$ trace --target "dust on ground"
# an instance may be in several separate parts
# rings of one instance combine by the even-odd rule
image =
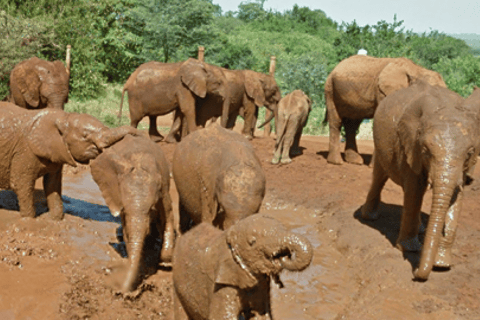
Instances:
[[[304,137],[300,143],[304,154],[294,158],[292,164],[275,166],[270,164],[274,143],[272,138],[256,138],[252,142],[265,170],[267,178],[267,192],[261,211],[277,218],[293,230],[307,237],[315,249],[312,265],[301,273],[282,273],[281,278],[285,287],[280,289],[272,285],[272,306],[275,319],[480,319],[480,281],[476,276],[480,271],[480,254],[476,247],[480,241],[480,221],[477,217],[477,200],[480,194],[480,179],[466,189],[453,255],[454,266],[447,272],[433,272],[426,283],[412,281],[412,269],[418,259],[418,255],[404,255],[393,246],[398,233],[403,194],[400,187],[388,181],[382,194],[382,217],[376,222],[365,222],[359,218],[358,210],[364,201],[370,184],[371,172],[370,167],[346,164],[339,166],[327,164],[328,137]],[[171,270],[165,269],[154,270],[136,292],[125,296],[116,291],[116,276],[126,260],[121,246],[116,237],[116,230],[120,223],[109,212],[87,168],[66,171],[64,178],[64,202],[67,213],[63,221],[54,222],[41,215],[34,220],[19,218],[16,196],[10,191],[0,191],[0,206],[11,210],[0,209],[0,319],[173,319]],[[359,141],[359,149],[368,164],[373,148],[372,141]],[[430,209],[431,193],[427,193],[422,210],[426,220]],[[43,193],[39,190],[36,194],[39,212],[45,211]],[[175,146],[161,143],[168,160],[171,160]],[[178,196],[173,185],[171,191],[176,211]],[[479,166],[474,177],[480,178]]]

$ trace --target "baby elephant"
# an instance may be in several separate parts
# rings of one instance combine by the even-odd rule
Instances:
[[[280,162],[284,164],[291,162],[290,154],[295,155],[301,154],[299,147],[299,143],[303,129],[306,125],[311,108],[312,103],[308,96],[301,90],[295,90],[281,99],[278,107],[277,124],[277,134],[274,155],[272,160],[272,164],[277,164]]]
[[[270,294],[270,280],[271,276],[278,280],[277,276],[284,269],[291,271],[302,271],[310,264],[313,254],[312,246],[307,239],[290,232],[277,220],[262,214],[256,214],[240,221],[224,232],[206,223],[202,223],[180,237],[175,247],[173,271],[175,320],[238,319],[241,314],[244,319],[271,319]]]
[[[134,290],[138,281],[144,259],[143,249],[146,238],[150,233],[151,224],[155,225],[160,236],[163,236],[163,245],[161,253],[161,260],[165,263],[171,263],[174,243],[174,221],[171,200],[169,193],[170,179],[168,164],[160,147],[146,137],[133,137],[129,136],[106,150],[91,163],[91,173],[102,192],[104,198],[113,216],[121,216],[124,240],[127,246],[127,251],[129,258],[129,269],[123,288],[124,292]]]
[[[264,197],[266,182],[263,170],[250,142],[241,135],[232,131],[223,128],[215,123],[204,129],[195,131],[187,136],[177,145],[174,153],[172,167],[173,175],[179,195],[180,221],[182,232],[186,231],[191,222],[196,225],[202,222],[207,222],[223,229],[230,227],[238,220],[258,212]]]

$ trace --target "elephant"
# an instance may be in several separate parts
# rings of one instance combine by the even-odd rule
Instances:
[[[26,109],[40,109],[45,108],[64,109],[64,104],[68,102],[70,71],[68,62],[66,69],[62,61],[49,62],[36,57],[32,57],[17,64],[11,72],[9,81],[10,93],[6,100]]]
[[[138,281],[144,256],[143,251],[146,238],[151,232],[151,224],[156,226],[159,236],[163,235],[163,243],[161,253],[161,261],[166,265],[171,264],[175,236],[174,229],[174,218],[172,208],[172,203],[169,192],[170,186],[170,175],[169,166],[161,149],[158,145],[146,137],[125,136],[125,138],[108,148],[94,160],[90,164],[91,172],[94,180],[98,185],[107,204],[113,216],[121,218],[123,230],[123,238],[126,244],[129,258],[129,270],[122,288],[125,293],[134,290]]]
[[[202,223],[180,237],[174,249],[173,270],[174,302],[174,320],[239,319],[271,319],[270,280],[274,279],[281,287],[281,282],[278,276],[283,269],[299,272],[310,266],[313,255],[312,246],[306,238],[289,231],[279,222],[273,218],[262,214],[257,214],[243,219],[224,231],[218,229],[207,223]]]
[[[339,165],[343,163],[340,151],[340,131],[343,124],[346,134],[345,159],[348,163],[363,164],[363,160],[358,152],[355,136],[363,119],[373,117],[378,105],[385,97],[394,92],[409,85],[408,77],[418,78],[431,84],[447,88],[440,74],[417,65],[407,58],[377,58],[364,55],[355,55],[340,62],[328,76],[325,85],[325,97],[327,109],[324,123],[329,122],[329,151],[327,159],[328,163]]]
[[[221,68],[200,61],[192,58],[183,62],[173,63],[163,63],[154,61],[143,64],[134,71],[125,84],[123,89],[118,118],[121,118],[125,90],[128,94],[131,126],[136,128],[143,117],[148,116],[150,120],[149,135],[156,143],[164,138],[157,130],[156,121],[157,116],[166,114],[177,109],[186,120],[189,133],[197,130],[196,117],[196,105],[202,101],[207,104],[218,106],[222,111],[223,118],[222,122],[225,127],[228,114],[229,101],[228,88],[225,76]]]
[[[262,73],[249,70],[231,70],[223,68],[223,71],[226,77],[228,84],[230,98],[230,102],[228,115],[227,128],[233,128],[239,114],[245,119],[244,125],[242,133],[248,139],[252,139],[254,135],[254,131],[258,114],[258,108],[264,106],[272,112],[272,116],[268,119],[268,122],[272,120],[277,111],[278,102],[281,100],[281,94],[279,88],[273,76]],[[197,110],[197,122],[204,127],[209,119],[214,121],[219,117],[224,115],[219,105],[208,104]],[[169,134],[165,141],[170,142],[176,142],[175,136],[181,128],[181,123],[180,114],[176,114],[175,119]]]
[[[62,220],[64,215],[61,196],[62,174],[63,163],[76,167],[78,163],[87,164],[105,149],[123,138],[127,134],[139,135],[137,130],[128,126],[110,129],[92,116],[85,114],[70,113],[55,109],[29,110],[21,108],[12,103],[6,102],[0,102],[0,149],[0,189],[13,189],[18,198],[21,217],[35,218],[34,198],[33,196],[35,180],[43,175],[43,184],[49,210],[47,215],[56,220]]]
[[[278,164],[281,160],[281,163],[286,164],[291,162],[290,154],[298,155],[302,152],[299,149],[299,143],[303,129],[307,123],[308,117],[312,107],[312,102],[308,96],[301,90],[294,90],[294,91],[282,98],[278,106],[278,114],[276,120],[277,134],[274,155],[272,160],[272,164]],[[258,127],[262,127],[265,123],[264,123]]]
[[[260,162],[250,142],[240,134],[224,128],[218,124],[214,123],[206,128],[190,134],[177,145],[174,152],[172,163],[172,173],[179,196],[180,224],[181,232],[187,231],[192,223],[196,225],[202,222],[208,222],[222,229],[226,229],[240,219],[258,212],[265,194],[266,182],[265,175]]]
[[[451,263],[451,248],[453,244],[462,203],[464,185],[470,182],[468,176],[471,172],[479,153],[480,131],[479,125],[480,91],[475,92],[473,97],[466,100],[448,89],[419,80],[414,82],[410,87],[399,90],[386,97],[380,104],[374,116],[373,130],[376,153],[374,158],[372,183],[366,201],[361,210],[362,217],[366,219],[376,219],[379,215],[377,210],[382,189],[389,178],[404,189],[404,203],[399,234],[396,244],[398,248],[404,251],[421,251],[420,263],[414,274],[415,279],[426,281],[433,267],[449,268]],[[417,235],[421,226],[420,213],[423,198],[428,186],[432,187],[432,204],[423,249]]]

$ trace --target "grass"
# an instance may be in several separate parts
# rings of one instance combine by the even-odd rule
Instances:
[[[69,112],[86,113],[92,115],[98,119],[108,127],[116,127],[122,125],[126,125],[130,124],[128,107],[128,94],[125,95],[121,120],[119,124],[117,116],[119,109],[123,85],[119,84],[107,84],[103,94],[97,98],[86,101],[80,101],[72,98],[65,106],[65,111]],[[314,105],[309,117],[307,124],[303,131],[303,134],[322,136],[328,135],[328,125],[323,125],[323,121],[326,108]],[[362,123],[357,139],[372,139],[372,120],[366,123]],[[263,122],[265,118],[265,108],[260,108],[257,125]],[[148,121],[142,121],[139,125],[139,129],[144,130],[148,130]],[[167,128],[160,128],[161,133],[169,129]],[[239,116],[238,121],[243,121]]]

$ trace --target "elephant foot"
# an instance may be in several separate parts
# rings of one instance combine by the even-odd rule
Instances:
[[[160,142],[164,140],[164,137],[160,134],[158,132],[158,136],[157,134],[151,134],[149,135],[151,140],[156,143]]]
[[[253,136],[251,135],[244,135],[247,140],[253,140]]]
[[[439,247],[437,253],[435,260],[434,266],[438,268],[446,269],[450,269],[452,259],[451,254],[451,250],[444,248]]]
[[[177,141],[173,136],[169,135],[163,140],[167,143],[177,143]]]
[[[327,161],[328,163],[338,165],[342,165],[343,163],[342,157],[341,157],[340,153],[337,153],[329,152],[327,159]]]
[[[275,165],[279,163],[280,161],[280,157],[274,157],[271,161],[271,163]]]
[[[376,220],[380,217],[380,213],[378,211],[374,210],[369,210],[367,205],[366,204],[362,206],[361,211],[361,217],[366,220],[370,220],[371,221]]]
[[[64,212],[63,211],[59,212],[51,211],[49,211],[45,213],[41,216],[44,216],[49,219],[56,221],[58,221],[63,220],[64,216]]]
[[[346,150],[345,152],[345,156],[346,162],[353,164],[362,165],[363,165],[364,162],[362,157],[356,152],[352,150]]]
[[[288,164],[292,162],[293,161],[289,158],[282,158],[281,161],[282,164]]]
[[[401,239],[399,238],[396,243],[396,247],[402,251],[413,252],[420,252],[422,248],[422,244],[420,242],[417,235],[415,237],[407,239]]]

